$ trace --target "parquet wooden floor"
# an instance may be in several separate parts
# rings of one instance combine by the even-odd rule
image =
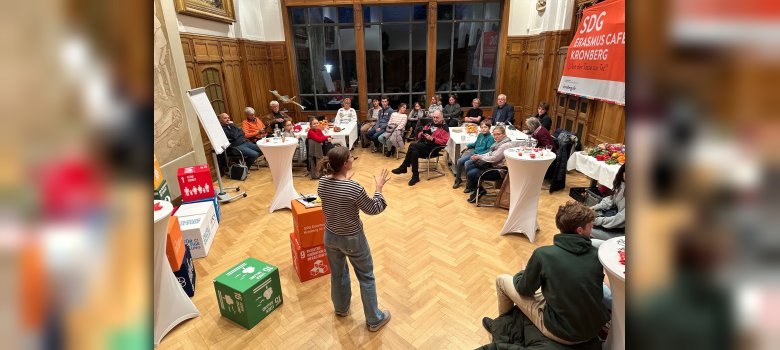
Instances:
[[[490,342],[489,334],[481,327],[481,317],[498,315],[494,280],[497,274],[518,272],[536,247],[550,244],[555,233],[554,215],[558,206],[568,200],[569,187],[587,186],[589,180],[578,172],[569,172],[567,188],[550,195],[546,190],[541,193],[538,218],[541,227],[535,244],[522,235],[498,236],[499,231],[507,216],[507,210],[498,208],[478,208],[468,203],[462,189],[452,189],[453,176],[448,171],[446,176],[428,181],[424,179],[413,187],[406,186],[410,174],[393,175],[383,191],[389,205],[385,212],[377,216],[362,215],[374,262],[380,308],[391,309],[392,320],[380,332],[372,333],[366,329],[357,281],[352,272],[352,292],[351,315],[345,318],[335,317],[331,303],[329,275],[303,283],[299,282],[292,265],[289,236],[293,226],[291,212],[285,209],[269,214],[268,209],[273,193],[273,185],[268,167],[252,171],[246,182],[225,180],[225,185],[238,185],[249,192],[249,197],[222,205],[222,221],[208,257],[195,260],[197,276],[196,293],[193,299],[202,316],[180,324],[167,335],[159,346],[160,350],[213,348],[224,349],[472,349]],[[280,271],[284,303],[250,331],[220,316],[212,281],[215,277],[246,257],[253,257],[277,266]],[[356,148],[352,154],[359,157],[354,163],[355,179],[371,193],[374,188],[373,176],[383,167],[396,168],[400,161]],[[294,176],[295,189],[304,193],[316,193],[317,180]]]

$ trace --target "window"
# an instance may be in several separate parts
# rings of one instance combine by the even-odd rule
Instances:
[[[480,98],[483,106],[494,104],[495,98],[496,71],[501,12],[500,2],[488,2],[486,3],[440,4],[437,11],[436,76],[436,93],[442,95],[444,104],[447,100],[447,95],[456,94],[458,103],[463,107],[470,106],[472,98]]]
[[[224,98],[221,81],[221,72],[215,68],[207,68],[201,71],[201,75],[206,94],[211,103],[212,107],[217,115],[228,112],[227,110]]]
[[[293,37],[295,58],[301,103],[308,110],[322,111],[340,109],[343,98],[350,97],[355,102],[358,91],[357,70],[355,50],[354,15],[352,7],[312,7],[310,8],[290,8],[290,14]]]
[[[382,6],[367,6],[363,7],[364,23],[365,49],[367,76],[367,92],[369,98],[376,98],[382,95],[387,95],[391,106],[396,106],[402,102],[410,106],[416,101],[425,102],[425,96],[427,48],[427,5],[384,5]]]

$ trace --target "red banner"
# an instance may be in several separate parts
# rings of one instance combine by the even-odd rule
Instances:
[[[582,19],[568,50],[563,72],[558,89],[560,93],[570,94],[625,105],[625,4],[624,0],[607,0],[583,11]]]

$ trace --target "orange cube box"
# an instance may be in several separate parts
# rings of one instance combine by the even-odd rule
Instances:
[[[180,226],[179,221],[177,216],[171,216],[168,225],[167,231],[166,254],[173,271],[177,271],[180,270],[186,250],[184,240]]]
[[[325,225],[325,218],[321,207],[307,208],[301,203],[296,200],[291,201],[294,226],[294,232],[300,241],[301,247],[307,248],[324,244],[323,240]]]
[[[290,234],[291,248],[294,268],[301,282],[304,282],[322,276],[330,274],[330,270],[325,248],[323,244],[312,247],[305,248],[301,246],[296,234],[294,232]]]

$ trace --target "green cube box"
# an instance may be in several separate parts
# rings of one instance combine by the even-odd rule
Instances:
[[[158,188],[154,190],[154,193],[153,198],[156,200],[161,200],[171,202],[171,195],[166,181],[164,179]]]
[[[283,303],[279,272],[277,267],[253,258],[248,258],[217,277],[214,281],[214,285],[221,314],[248,329],[252,328]]]

